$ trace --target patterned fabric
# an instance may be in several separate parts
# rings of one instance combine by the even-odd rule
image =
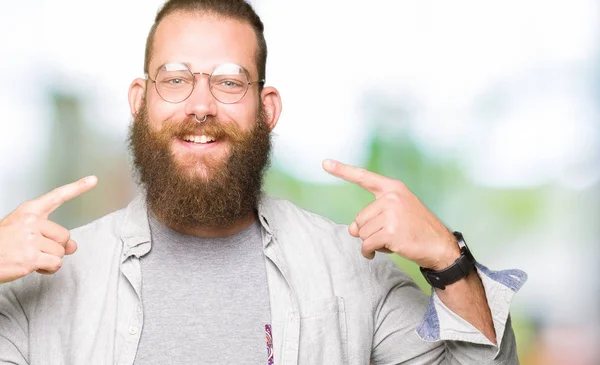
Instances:
[[[267,348],[268,358],[268,365],[273,365],[274,363],[273,344],[272,339],[272,335],[271,326],[268,324],[265,325],[266,337]]]

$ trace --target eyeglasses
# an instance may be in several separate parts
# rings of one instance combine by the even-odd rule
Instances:
[[[266,80],[249,81],[247,71],[242,67],[236,64],[228,63],[218,65],[210,74],[202,72],[192,72],[184,63],[168,63],[160,67],[154,79],[150,78],[146,73],[145,77],[154,83],[157,91],[163,100],[172,103],[179,103],[185,101],[192,93],[196,84],[195,75],[206,75],[209,79],[209,89],[214,98],[220,102],[226,104],[232,104],[237,102],[245,96],[250,85],[257,83],[262,84]]]

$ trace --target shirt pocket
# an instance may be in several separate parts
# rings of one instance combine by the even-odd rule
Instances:
[[[330,365],[341,364],[348,364],[348,349],[346,315],[343,297],[333,297],[330,298],[304,303],[300,311],[300,333],[299,356],[299,365],[303,365],[326,364]]]

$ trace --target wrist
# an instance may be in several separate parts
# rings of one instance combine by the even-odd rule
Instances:
[[[441,253],[439,256],[437,261],[426,269],[437,271],[443,270],[449,267],[455,263],[457,259],[461,258],[461,250],[457,239],[454,234],[449,232],[449,236],[446,239]]]
[[[467,246],[460,232],[453,232],[456,242],[456,247],[459,251],[458,258],[456,258],[456,254],[453,250],[449,250],[445,257],[439,261],[438,265],[432,265],[433,268],[425,268],[421,267],[420,269],[429,284],[439,289],[444,290],[446,286],[456,282],[465,277],[475,268],[475,260]]]

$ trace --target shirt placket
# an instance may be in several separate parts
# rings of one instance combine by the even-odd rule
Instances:
[[[283,259],[275,238],[273,234],[265,231],[264,238],[264,254],[272,263],[276,270],[267,270],[267,275],[270,283],[273,280],[283,280],[279,284],[283,285],[288,289],[291,306],[287,311],[286,318],[282,321],[276,321],[284,324],[284,328],[277,331],[282,336],[278,339],[276,335],[273,336],[273,344],[280,342],[281,346],[274,346],[275,358],[274,365],[284,364],[288,365],[297,365],[298,361],[298,353],[300,329],[300,322],[299,311],[296,296],[291,287],[287,268]],[[271,308],[279,308],[280,303],[275,303],[283,297],[289,297],[283,293],[271,293]],[[279,315],[279,309],[271,312]],[[281,354],[277,353],[278,349],[281,349]]]
[[[133,365],[141,336],[143,325],[142,286],[141,270],[139,258],[133,255],[125,257],[121,265],[121,273],[127,282],[119,290],[119,321],[118,325],[119,331],[117,338],[121,339],[122,343],[122,349],[118,355],[117,365]]]

